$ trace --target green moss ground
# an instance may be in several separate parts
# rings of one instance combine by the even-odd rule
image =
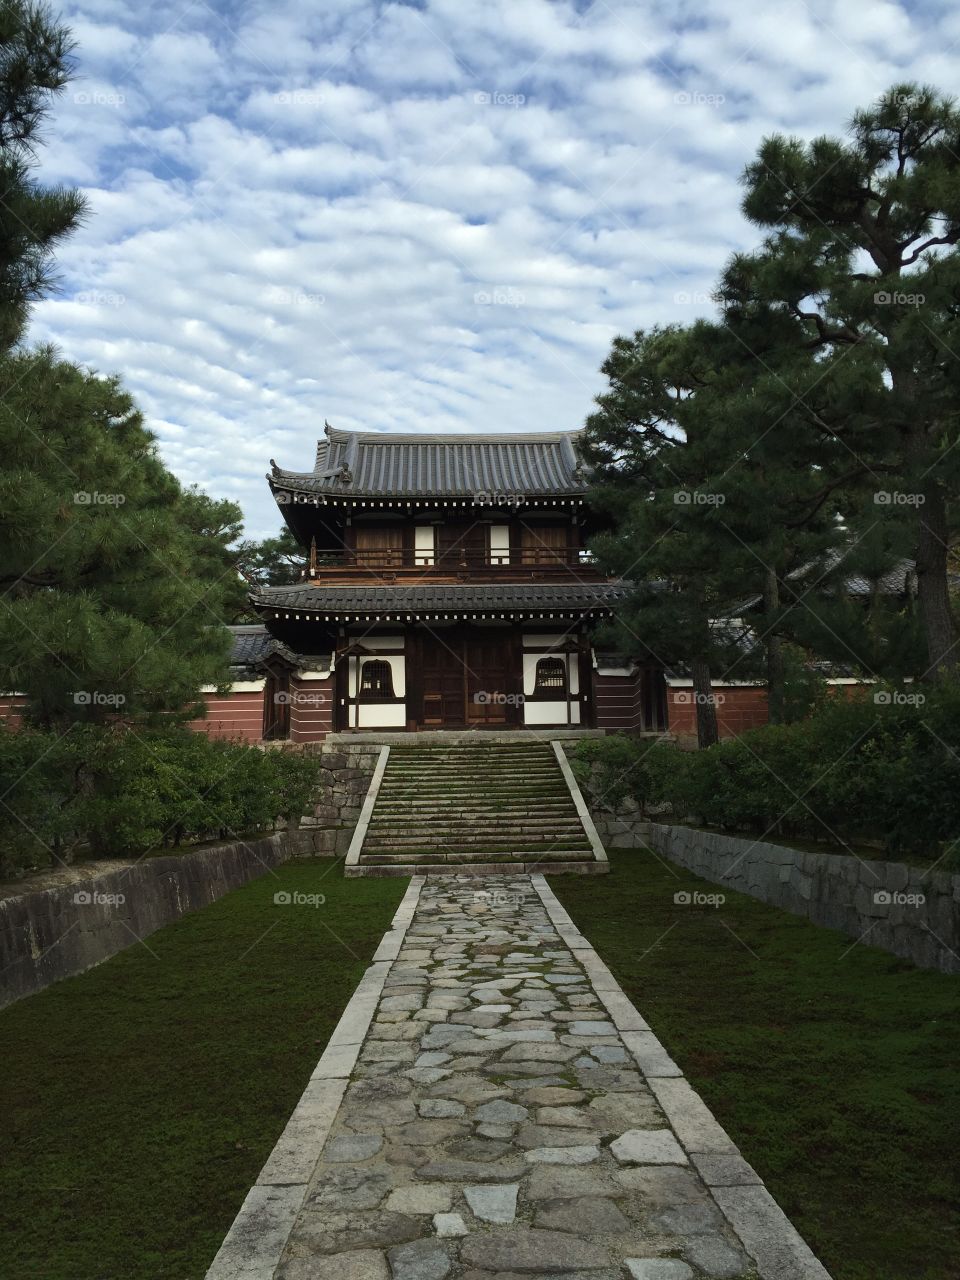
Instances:
[[[611,852],[611,876],[553,878],[550,885],[663,1042],[836,1280],[954,1280],[960,1275],[958,1157],[960,1138],[960,979],[916,968],[885,953],[746,897],[723,890],[643,851]],[[673,894],[684,889],[726,893],[727,902],[718,908],[674,904]]]
[[[288,863],[210,906],[178,921],[85,974],[61,982],[0,1012],[0,1273],[26,1280],[185,1280],[201,1278],[297,1101],[316,1061],[403,895],[406,879],[343,879],[340,864],[325,860]],[[326,895],[324,906],[274,905],[277,890]]]

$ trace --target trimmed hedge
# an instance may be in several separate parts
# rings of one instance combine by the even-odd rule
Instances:
[[[0,875],[70,859],[80,846],[97,855],[137,855],[182,844],[270,830],[285,820],[300,820],[318,778],[318,760],[296,752],[260,749],[182,730],[134,731],[118,727],[76,726],[64,734],[27,729],[0,732]]]
[[[944,866],[958,861],[952,847],[960,835],[960,686],[898,689],[876,687],[850,698],[829,698],[807,719],[793,724],[758,728],[702,751],[685,751],[673,745],[623,738],[588,741],[577,747],[577,766],[597,801],[615,806],[629,795],[646,811],[667,804],[676,819],[691,819],[703,825],[764,836],[855,843],[859,840],[879,841],[889,853],[948,854]]]

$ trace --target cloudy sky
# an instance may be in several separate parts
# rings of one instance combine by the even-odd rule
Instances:
[[[85,0],[64,10],[79,42],[79,71],[48,129],[42,175],[86,189],[93,214],[59,255],[62,292],[36,308],[32,334],[101,371],[119,372],[138,398],[175,473],[243,506],[252,535],[274,533],[279,520],[263,479],[269,460],[307,470],[325,418],[337,426],[394,431],[552,430],[578,428],[603,384],[597,369],[616,333],[710,312],[709,292],[728,254],[758,238],[739,213],[738,175],[766,132],[831,133],[898,79],[917,78],[951,90],[960,71],[960,10],[956,5],[855,0],[673,0],[669,3],[544,0],[270,0],[230,3]]]

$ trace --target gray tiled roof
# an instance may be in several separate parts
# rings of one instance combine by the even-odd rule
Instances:
[[[269,478],[273,487],[342,496],[424,497],[448,495],[490,495],[490,502],[521,496],[580,496],[587,490],[575,446],[580,432],[471,435],[402,434],[339,431],[328,426],[318,445],[314,472],[300,473],[275,467]]]
[[[242,626],[228,628],[231,632],[233,647],[230,661],[232,666],[251,666],[265,655],[274,639],[264,626]]]
[[[329,666],[330,656],[299,654],[271,635],[264,626],[230,626],[233,644],[230,662],[231,668],[262,672],[263,663],[268,658],[279,657],[302,670],[321,670]]]
[[[419,582],[407,585],[371,586],[362,585],[334,586],[329,585],[261,587],[250,597],[257,609],[295,611],[334,616],[363,615],[485,612],[489,614],[600,610],[610,608],[628,592],[624,584],[604,582],[593,583],[465,584],[435,584]]]

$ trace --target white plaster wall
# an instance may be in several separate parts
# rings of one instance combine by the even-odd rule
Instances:
[[[510,531],[508,525],[492,525],[490,529],[490,555],[491,563],[510,564]]]
[[[528,701],[524,703],[524,723],[528,725],[554,725],[567,723],[567,702],[565,701],[533,702]]]
[[[433,565],[435,561],[435,527],[431,525],[416,525],[415,530],[415,565]]]
[[[406,728],[406,711],[405,704],[361,704],[357,707],[358,719],[357,727],[364,728]]]

